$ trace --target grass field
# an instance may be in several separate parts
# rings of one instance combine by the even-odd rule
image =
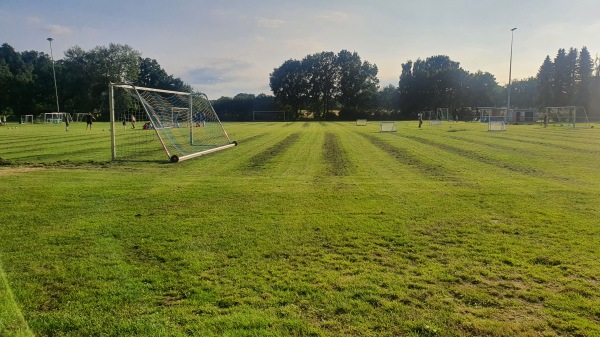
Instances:
[[[157,162],[110,162],[108,125],[96,122],[92,131],[75,122],[67,133],[61,125],[0,126],[0,334],[4,336],[506,336],[600,336],[600,223],[600,129],[575,129],[519,125],[509,127],[507,132],[488,132],[485,123],[451,123],[418,129],[415,122],[400,122],[396,133],[378,133],[378,122],[359,127],[349,122],[299,122],[291,123],[229,123],[224,126],[238,147],[176,164]]]

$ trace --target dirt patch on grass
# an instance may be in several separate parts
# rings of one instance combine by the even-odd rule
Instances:
[[[446,175],[446,173],[443,167],[424,162],[413,154],[403,149],[394,146],[381,139],[371,135],[365,134],[360,134],[374,145],[390,155],[392,157],[402,164],[413,167],[427,176],[438,177]]]
[[[264,168],[267,163],[284,152],[296,142],[300,137],[300,133],[293,133],[281,141],[277,143],[273,146],[259,153],[251,158],[247,168],[251,170],[258,170]]]
[[[334,134],[328,131],[325,135],[325,141],[323,145],[323,153],[324,159],[327,165],[326,174],[332,176],[344,176],[348,175],[350,168],[350,163],[347,154],[341,146],[338,137]]]
[[[410,136],[405,136],[406,138],[441,149],[447,152],[481,162],[490,165],[506,169],[528,175],[540,176],[541,172],[533,168],[519,166],[500,160],[482,155],[464,148],[460,148],[436,142],[425,138]]]
[[[12,175],[16,175],[30,172],[35,171],[39,171],[43,169],[44,168],[38,167],[32,167],[12,166],[0,166],[0,177],[3,177]]]

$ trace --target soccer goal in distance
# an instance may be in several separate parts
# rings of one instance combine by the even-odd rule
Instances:
[[[397,131],[397,127],[396,122],[381,122],[380,125],[380,132],[395,132]]]
[[[587,113],[585,108],[580,106],[564,106],[560,107],[546,107],[546,113],[548,121],[551,124],[563,126],[568,126],[574,128],[582,127],[585,128],[590,128],[591,126]]]
[[[359,126],[366,126],[367,124],[367,119],[357,119],[356,121],[356,125]]]
[[[252,111],[252,121],[272,122],[277,121],[286,121],[286,116],[285,111]]]
[[[21,124],[33,124],[33,115],[22,115],[21,118]]]
[[[117,160],[146,161],[157,160],[166,156],[172,162],[182,161],[236,146],[237,142],[231,141],[221,122],[205,94],[192,92],[182,92],[134,86],[129,84],[111,83],[109,88],[112,159]]]

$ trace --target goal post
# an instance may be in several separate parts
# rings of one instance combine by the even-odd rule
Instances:
[[[381,122],[380,125],[380,132],[395,132],[397,131],[397,127],[396,122]]]
[[[172,162],[182,161],[236,146],[237,142],[231,141],[209,100],[205,94],[194,92],[183,92],[142,87],[120,83],[110,83],[109,88],[110,121],[112,160],[156,160],[166,154],[167,158]]]
[[[367,124],[367,119],[357,119],[356,121],[356,125],[359,126],[366,126]]]
[[[573,128],[582,127],[591,127],[591,125],[585,108],[581,106],[562,106],[560,107],[546,107],[546,116],[548,123],[562,126],[565,125],[569,126]]]
[[[503,121],[499,121],[489,120],[488,123],[488,131],[506,131],[506,123]]]
[[[33,115],[22,115],[21,118],[21,124],[33,124]]]
[[[450,112],[450,108],[437,108],[436,110],[437,118],[435,118],[441,121],[451,121],[452,119]]]
[[[266,122],[279,121],[286,121],[286,115],[285,111],[252,111],[252,121],[262,121]]]
[[[56,124],[61,123],[67,118],[68,113],[58,112],[53,112],[49,113],[44,113],[44,123]]]

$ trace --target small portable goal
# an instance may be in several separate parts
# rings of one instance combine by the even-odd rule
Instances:
[[[506,131],[506,123],[503,121],[489,121],[488,124],[488,131]]]
[[[357,119],[356,121],[356,125],[359,126],[366,126],[367,124],[367,119]]]
[[[381,122],[380,125],[380,132],[396,132],[397,130],[396,122]]]

